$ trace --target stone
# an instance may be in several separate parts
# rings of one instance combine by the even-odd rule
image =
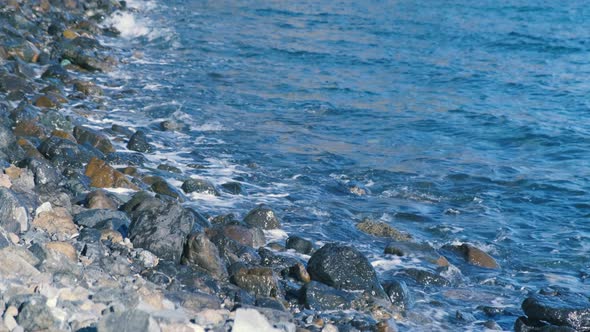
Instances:
[[[99,71],[106,72],[111,71],[116,64],[116,60],[106,52],[106,50],[97,40],[87,37],[80,36],[70,40],[65,39],[61,46],[61,58],[69,60],[72,63],[86,70],[93,71]]]
[[[246,193],[243,189],[241,184],[237,182],[226,182],[228,183],[224,183],[220,186],[228,193],[234,195],[243,195]]]
[[[181,263],[187,265],[192,265],[197,266],[209,272],[214,276],[218,278],[223,278],[227,276],[227,270],[225,264],[221,258],[217,247],[202,233],[192,233],[185,246],[182,257]]]
[[[53,241],[55,242],[49,242],[45,244],[45,248],[48,250],[54,251],[59,253],[68,258],[69,260],[73,262],[77,262],[78,258],[76,249],[69,243],[67,242]]]
[[[226,237],[235,241],[238,243],[251,247],[254,247],[254,235],[251,229],[240,225],[227,225],[222,227],[222,234]]]
[[[77,143],[77,142],[74,136],[71,134],[65,131],[59,130],[54,130],[51,132],[51,136],[54,136],[59,138],[66,139],[72,142]]]
[[[370,219],[366,218],[360,222],[356,224],[356,228],[365,233],[375,236],[380,237],[391,238],[397,241],[409,241],[413,238],[409,234],[403,233],[389,225],[387,223],[374,221]]]
[[[182,173],[182,170],[174,166],[166,164],[161,164],[157,166],[157,169],[173,173],[180,174]]]
[[[96,190],[89,193],[86,198],[87,202],[87,207],[91,209],[102,209],[117,210],[118,204],[112,199],[102,190]]]
[[[38,149],[40,153],[55,164],[56,164],[60,167],[67,168],[78,168],[82,167],[83,163],[90,161],[94,156],[81,146],[69,140],[53,136],[51,136],[42,142]]]
[[[69,74],[66,69],[64,69],[61,65],[55,64],[57,65],[52,65],[48,67],[42,75],[41,78],[44,79],[57,79],[63,82],[69,82],[71,79]]]
[[[253,331],[262,332],[281,332],[281,330],[273,327],[266,317],[258,311],[254,309],[243,309],[241,308],[236,310],[235,314],[234,323],[232,331],[235,332],[249,332]]]
[[[0,186],[0,226],[9,232],[18,233],[26,231],[29,226],[29,218],[27,209],[25,203],[11,190]]]
[[[50,108],[54,109],[59,107],[60,106],[60,102],[54,97],[50,95],[42,95],[35,99],[35,100],[33,104],[38,107],[43,108]]]
[[[153,183],[150,188],[156,193],[170,197],[175,199],[181,202],[184,202],[184,198],[182,194],[174,187],[171,185],[166,181],[162,179]]]
[[[411,308],[415,301],[414,297],[407,285],[403,280],[399,279],[394,279],[387,282],[384,286],[386,292],[393,305],[394,305],[402,310],[405,310]]]
[[[122,165],[141,166],[148,162],[147,158],[141,153],[135,152],[126,152],[122,151],[120,152],[116,152],[110,153],[106,155],[105,160],[106,161],[114,165]]]
[[[294,277],[297,280],[304,283],[308,283],[311,281],[311,277],[303,264],[299,263],[296,264],[290,267],[289,271],[290,275]]]
[[[33,298],[31,301],[27,301],[20,306],[19,314],[16,318],[17,323],[27,331],[50,330],[56,330],[59,324],[57,320],[53,315],[46,304],[40,302]]]
[[[39,260],[34,257],[29,251],[21,247],[5,247],[0,250],[0,273],[1,279],[11,279],[13,278],[21,280],[27,280],[33,277],[40,275],[40,273],[34,266],[39,263]]]
[[[7,189],[11,188],[12,184],[11,180],[9,175],[3,174],[0,173],[0,187],[9,188]]]
[[[160,332],[160,329],[157,323],[148,313],[134,309],[118,312],[111,313],[103,317],[99,322],[97,326],[97,332],[126,331]]]
[[[93,187],[104,188],[117,187],[138,190],[139,188],[129,180],[121,172],[117,171],[100,159],[93,157],[88,164],[86,168],[85,175],[91,179],[91,184]]]
[[[109,241],[113,243],[121,243],[124,241],[123,237],[121,233],[115,230],[109,229],[105,229],[101,230],[100,240],[103,241]]]
[[[71,216],[67,210],[63,208],[56,207],[50,211],[40,212],[34,219],[31,226],[44,231],[51,235],[55,235],[61,240],[65,240],[69,239],[78,233],[77,227],[75,225]]]
[[[264,205],[260,205],[250,211],[244,218],[244,222],[248,225],[254,227],[258,227],[264,230],[267,230],[280,228],[280,223],[273,210],[268,207]]]
[[[14,135],[18,137],[25,136],[40,138],[45,138],[46,134],[45,129],[36,122],[32,121],[23,121],[18,123],[13,130]]]
[[[125,212],[106,209],[89,209],[91,210],[86,210],[79,213],[74,216],[74,221],[77,225],[104,230],[107,229],[115,230],[126,234],[126,230],[128,229],[131,222],[129,218]]]
[[[403,257],[404,256],[411,256],[439,266],[448,266],[449,264],[448,260],[443,256],[434,248],[426,242],[395,241],[391,241],[385,248],[384,253]]]
[[[354,294],[333,288],[321,283],[314,281],[312,281],[302,287],[300,302],[308,309],[324,311],[322,310],[344,310],[351,309],[355,298]]]
[[[302,238],[298,236],[289,236],[286,241],[286,249],[292,249],[299,253],[309,255],[313,249],[313,245],[311,241]]]
[[[377,275],[373,267],[365,256],[354,247],[334,243],[330,243],[325,245],[314,253],[309,260],[307,269],[312,279],[326,284],[337,289],[356,291],[365,291],[374,297],[387,298],[387,297],[377,278]]]
[[[447,279],[431,271],[423,269],[413,268],[403,269],[403,274],[408,276],[419,284],[426,286],[450,286],[451,282]]]
[[[168,204],[137,211],[132,217],[132,221],[129,230],[129,237],[134,246],[148,250],[155,254],[162,259],[170,260],[179,263],[187,237],[191,232],[196,220],[196,216],[192,211],[181,206],[175,203],[168,203]]]
[[[83,126],[74,126],[73,134],[76,139],[78,143],[82,145],[87,144],[94,147],[98,149],[105,154],[115,152],[115,149],[107,136],[93,129],[88,128]]]
[[[199,193],[218,196],[220,195],[211,182],[201,179],[192,178],[185,181],[184,182],[181,187],[184,192],[188,194],[191,193]]]
[[[154,151],[154,147],[150,144],[148,139],[146,135],[142,130],[138,130],[131,136],[127,145],[127,148],[130,150],[146,153],[150,153],[150,152]]]
[[[278,297],[281,293],[277,278],[272,269],[263,267],[241,267],[231,275],[230,282],[247,291],[255,296],[274,297]]]
[[[522,308],[529,320],[536,321],[545,321],[560,326],[570,327],[578,331],[590,330],[590,301],[585,295],[567,292],[558,291],[553,294],[548,295],[534,294],[523,301]]]
[[[157,266],[159,262],[159,258],[148,250],[144,250],[140,249],[139,250],[136,256],[136,257],[144,268],[153,268]]]
[[[27,169],[22,171],[20,177],[19,175],[19,180],[27,183],[29,175],[31,173],[35,185],[42,186],[51,184],[56,185],[61,182],[63,178],[56,168],[48,163],[43,159],[27,158],[18,164],[18,165]]]
[[[493,257],[488,254],[482,250],[469,244],[463,244],[459,247],[462,251],[467,262],[473,265],[493,269],[499,269],[500,267]]]

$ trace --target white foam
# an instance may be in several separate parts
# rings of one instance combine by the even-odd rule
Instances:
[[[288,238],[288,234],[284,230],[278,229],[273,229],[271,230],[265,230],[264,232],[266,240],[267,238],[267,243],[274,242],[280,242],[284,241]]]
[[[217,122],[211,122],[209,123],[207,122],[200,125],[195,125],[191,126],[191,130],[194,131],[210,132],[213,131],[227,131],[228,129],[224,127],[221,123]]]
[[[146,22],[141,20],[137,20],[133,14],[128,12],[116,12],[106,19],[104,25],[112,27],[119,31],[122,37],[128,39],[146,36],[152,31],[146,26]]]

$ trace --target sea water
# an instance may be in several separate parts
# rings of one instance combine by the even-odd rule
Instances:
[[[158,149],[150,161],[178,166],[186,176],[208,179],[217,185],[230,181],[240,182],[248,195],[192,195],[188,203],[208,215],[231,213],[241,216],[261,202],[271,205],[281,218],[284,231],[266,235],[279,242],[289,234],[311,238],[317,245],[338,240],[363,250],[384,279],[407,267],[433,268],[418,258],[383,255],[387,240],[360,233],[354,224],[366,217],[389,224],[436,248],[449,244],[470,243],[494,256],[501,270],[478,269],[459,262],[449,276],[458,280],[452,287],[412,287],[417,303],[398,323],[401,330],[481,330],[485,318],[476,309],[483,304],[504,309],[495,319],[504,330],[511,330],[527,292],[554,284],[589,293],[590,229],[590,7],[583,1],[382,1],[332,1],[180,0],[143,2],[136,0],[127,3],[136,10],[106,20],[121,31],[122,40],[105,40],[121,49],[122,66],[102,82],[117,97],[100,125],[113,123],[146,128]],[[162,120],[173,120],[185,127],[172,133],[158,130]],[[456,319],[456,311],[475,313],[475,323]],[[184,177],[165,174],[178,187]]]

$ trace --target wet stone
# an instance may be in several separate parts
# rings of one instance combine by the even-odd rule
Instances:
[[[42,75],[41,78],[46,79],[55,79],[59,80],[63,82],[67,82],[71,79],[69,74],[66,69],[65,69],[60,65],[50,65],[45,71]]]
[[[192,178],[185,181],[182,185],[182,189],[186,194],[193,193],[199,193],[212,195],[219,196],[219,193],[211,182],[201,179]]]
[[[308,309],[317,310],[344,310],[352,308],[352,304],[356,297],[351,293],[336,289],[315,281],[313,281],[302,287],[300,302]]]
[[[228,183],[223,183],[221,186],[225,192],[226,192],[233,195],[243,195],[246,193],[243,189],[241,184],[237,182],[226,182]]]
[[[102,152],[106,154],[115,151],[115,149],[107,136],[93,129],[88,128],[83,126],[75,126],[74,129],[73,134],[79,144],[87,144],[94,147],[98,149]]]
[[[545,321],[557,325],[570,327],[581,331],[590,329],[590,302],[588,298],[581,294],[566,292],[558,292],[554,295],[546,295],[536,294],[524,300],[521,307],[530,320]]]
[[[148,139],[146,135],[143,131],[139,130],[138,130],[131,136],[127,146],[128,149],[140,152],[147,153],[154,151],[154,147],[150,144]]]
[[[414,268],[403,269],[403,273],[419,284],[425,286],[450,286],[451,282],[447,279],[433,272],[427,270]]]
[[[251,268],[243,267],[232,273],[230,280],[232,283],[256,296],[273,297],[280,296],[280,289],[277,278],[272,269],[264,267],[255,267]]]
[[[221,278],[222,277],[227,276],[227,270],[225,266],[225,262],[221,259],[218,248],[202,233],[197,233],[191,235],[186,243],[181,261],[182,264],[197,266],[209,272],[214,276]]]
[[[244,221],[247,225],[260,228],[264,230],[267,230],[280,228],[280,223],[273,210],[263,205],[261,205],[251,210],[244,218]]]
[[[56,329],[59,323],[53,315],[46,304],[41,302],[36,299],[31,299],[33,300],[23,303],[20,307],[19,313],[16,319],[17,323],[27,331],[50,330]]]
[[[392,303],[393,304],[403,310],[409,309],[413,304],[415,300],[413,295],[407,285],[403,280],[395,279],[388,282],[383,286]]]
[[[157,323],[148,313],[133,309],[134,310],[129,310],[118,313],[112,313],[106,316],[99,321],[96,331],[100,332],[121,331],[136,331],[155,332],[159,332],[160,329]]]
[[[365,291],[374,296],[383,298],[387,297],[377,278],[376,272],[366,257],[355,248],[335,243],[330,243],[325,245],[314,253],[308,262],[308,271],[312,279],[324,283],[337,289],[350,290],[360,290]]]
[[[156,193],[173,198],[180,201],[180,202],[184,202],[185,200],[183,196],[176,188],[171,185],[166,181],[162,179],[162,180],[155,181],[151,186],[150,188]]]
[[[116,187],[133,189],[137,190],[139,188],[124,176],[122,173],[117,171],[103,161],[97,158],[92,158],[86,168],[85,175],[91,179],[91,185],[94,187],[103,188]]]
[[[409,241],[413,238],[408,234],[404,233],[387,224],[388,223],[374,221],[367,218],[357,224],[356,228],[365,233],[379,237],[383,237],[390,238],[394,239],[398,241]]]
[[[290,236],[286,241],[286,249],[292,249],[299,253],[304,254],[310,254],[313,248],[313,245],[311,241],[302,238],[298,236]]]

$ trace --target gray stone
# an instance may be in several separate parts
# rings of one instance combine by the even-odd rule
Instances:
[[[80,145],[88,145],[96,148],[105,154],[110,153],[115,151],[115,149],[107,136],[93,129],[87,127],[81,126],[75,126],[73,132],[74,136]]]
[[[159,332],[160,329],[157,323],[148,313],[134,309],[118,313],[113,313],[109,314],[99,321],[97,328],[97,332],[127,331]]]
[[[301,296],[300,301],[307,309],[318,310],[344,310],[351,309],[353,302],[356,298],[354,294],[341,290],[336,289],[315,281],[313,281],[303,286],[301,290]]]
[[[23,303],[20,307],[19,313],[15,320],[27,331],[48,330],[53,330],[57,328],[59,323],[50,311],[46,303],[38,301],[37,299],[31,299],[33,300]]]
[[[232,283],[254,295],[254,296],[277,297],[281,295],[281,291],[279,286],[277,277],[271,268],[259,267],[241,267],[232,273],[230,280]]]
[[[304,254],[310,254],[313,248],[313,245],[311,241],[302,238],[298,236],[290,236],[286,241],[286,248],[288,249],[292,249],[299,253]]]
[[[9,232],[18,233],[26,231],[29,226],[29,215],[26,206],[16,194],[11,190],[0,186],[0,226]]]
[[[556,293],[549,295],[536,294],[525,299],[522,304],[522,309],[530,320],[545,321],[557,325],[561,325],[573,328],[579,331],[590,330],[590,301],[585,295],[567,292],[557,291]]]
[[[220,257],[218,248],[202,233],[194,233],[189,238],[185,246],[182,258],[181,260],[182,264],[197,266],[209,272],[215,277],[222,278],[227,276],[227,270],[224,262]]]
[[[131,137],[127,145],[127,149],[140,152],[147,153],[154,151],[154,147],[150,144],[148,139],[146,135],[143,131],[139,130],[138,129]]]
[[[211,182],[201,179],[192,178],[185,181],[182,185],[182,190],[186,193],[193,193],[193,192],[219,196],[219,193]]]

